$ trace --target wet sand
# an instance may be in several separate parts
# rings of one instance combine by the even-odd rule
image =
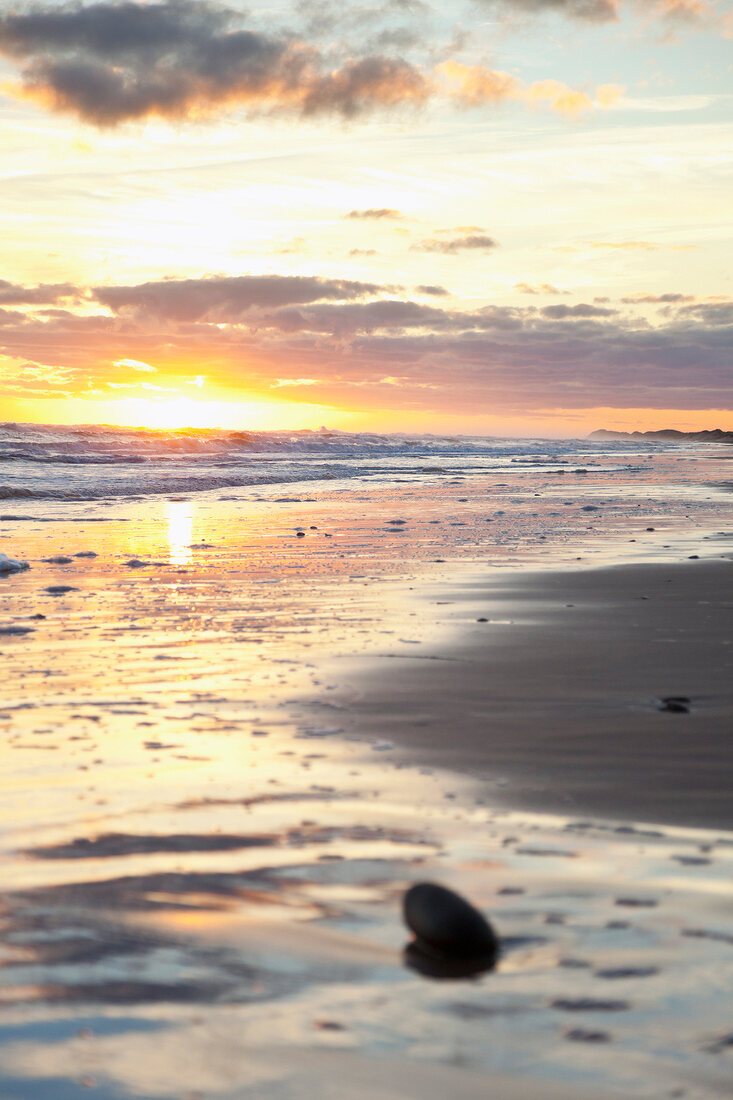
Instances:
[[[727,619],[733,565],[721,527],[733,526],[720,498],[705,502],[696,525],[663,506],[616,500],[587,535],[583,502],[608,490],[574,484],[573,528],[565,517],[553,551],[518,502],[504,541],[483,528],[489,497],[498,525],[497,488],[468,480],[424,492],[413,487],[280,501],[177,501],[69,508],[57,519],[4,521],[9,555],[30,560],[31,570],[3,580],[1,768],[0,1096],[33,1100],[94,1095],[100,1100],[273,1100],[319,1096],[482,1097],[541,1100],[682,1095],[700,1100],[730,1093],[733,833],[726,826],[724,794],[730,788],[723,731],[731,729]],[[405,967],[401,898],[411,882],[434,879],[464,893],[492,919],[504,944],[497,969],[472,982],[432,982]],[[617,560],[631,537],[655,563],[596,569],[587,564]],[[667,693],[691,696],[690,714],[660,713],[656,703]],[[515,555],[555,566],[531,575],[511,566]],[[686,766],[690,798],[675,795]]]
[[[722,557],[665,564],[626,565],[583,572],[472,576],[456,586],[432,586],[427,601],[435,615],[453,630],[418,656],[394,654],[376,661],[374,675],[357,677],[350,699],[349,728],[391,737],[429,763],[485,779],[487,796],[505,805],[553,813],[573,812],[610,818],[722,829],[733,829],[733,553]],[[664,709],[668,697],[689,698],[688,712]]]

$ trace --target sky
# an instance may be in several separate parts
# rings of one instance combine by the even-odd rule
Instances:
[[[350,430],[577,436],[594,429],[733,428],[733,141],[733,3],[729,0],[462,0],[449,6],[414,0],[274,0],[266,6],[196,0],[131,0],[88,2],[0,0],[0,420],[271,429],[332,428]]]

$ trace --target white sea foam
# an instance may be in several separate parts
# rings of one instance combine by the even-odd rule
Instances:
[[[28,562],[21,560],[12,559],[5,554],[0,552],[0,574],[3,575],[21,572],[29,569],[30,567]]]

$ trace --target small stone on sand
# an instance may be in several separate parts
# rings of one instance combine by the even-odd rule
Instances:
[[[499,951],[499,940],[493,929],[480,912],[461,896],[438,884],[427,882],[413,885],[405,895],[403,909],[405,922],[415,935],[415,940],[407,948],[407,961],[417,969],[435,976],[465,976],[493,967]],[[449,973],[441,968],[430,970],[431,963],[457,963],[459,972]]]
[[[670,697],[663,697],[660,701],[659,710],[663,712],[672,713],[689,713],[691,701],[689,697],[679,696],[674,696]]]

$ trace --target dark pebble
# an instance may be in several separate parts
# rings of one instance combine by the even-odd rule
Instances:
[[[659,710],[663,712],[672,713],[689,713],[691,701],[689,697],[679,696],[663,697],[660,701]]]
[[[617,980],[650,977],[655,975],[660,971],[655,967],[642,967],[634,968],[630,967],[628,968],[617,968],[597,970],[595,974],[596,977],[609,980]]]
[[[79,589],[73,586],[65,585],[53,585],[46,588],[45,591],[50,594],[55,596],[58,595],[62,595],[68,592],[79,591]]]
[[[403,904],[404,920],[416,937],[406,950],[406,962],[415,969],[434,977],[464,977],[492,968],[499,952],[499,939],[483,915],[461,896],[442,886],[432,883],[420,883],[411,887],[406,893]]]
[[[46,559],[42,559],[44,563],[57,564],[68,564],[72,563],[73,558],[62,555],[58,555]]]
[[[608,1032],[597,1030],[591,1030],[580,1028],[565,1031],[565,1038],[573,1041],[592,1042],[609,1042],[611,1037]]]
[[[564,1011],[622,1011],[626,1010],[630,1007],[628,1002],[624,1001],[606,1000],[598,1000],[590,998],[579,998],[577,999],[558,999],[554,1000],[550,1003],[550,1007],[556,1009]]]
[[[703,1047],[704,1052],[716,1054],[721,1053],[727,1049],[733,1047],[733,1031],[719,1036],[710,1043]]]

